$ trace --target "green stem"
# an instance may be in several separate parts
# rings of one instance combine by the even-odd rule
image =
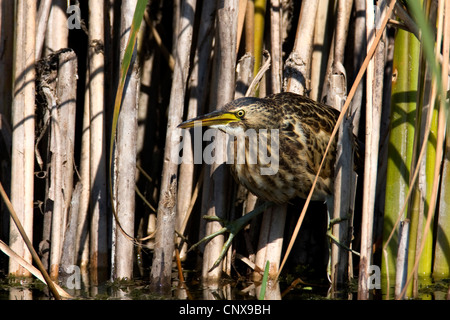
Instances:
[[[264,300],[267,284],[269,272],[270,267],[270,263],[271,262],[267,261],[265,267],[264,273],[261,285],[261,288],[258,300]]]
[[[401,210],[406,201],[405,197],[409,190],[410,172],[413,151],[416,109],[419,62],[419,43],[413,35],[403,30],[399,30],[396,36],[393,66],[393,75],[391,105],[391,124],[388,151],[388,161],[387,168],[385,210],[383,232],[383,244],[385,245]],[[387,261],[383,255],[382,266],[383,279],[388,276],[393,279],[395,275],[395,269],[398,241],[398,231],[397,229],[387,247]]]

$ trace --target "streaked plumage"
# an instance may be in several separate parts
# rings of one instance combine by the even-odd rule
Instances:
[[[248,160],[250,150],[248,140],[246,146],[246,162],[239,165],[236,160],[231,165],[231,170],[236,179],[253,193],[264,200],[271,201],[279,204],[284,203],[295,197],[306,198],[310,190],[331,134],[339,115],[338,111],[326,105],[318,103],[306,97],[292,93],[285,92],[269,96],[265,98],[243,98],[237,99],[227,104],[220,110],[183,122],[179,127],[186,128],[193,127],[194,121],[202,121],[202,125],[217,128],[225,132],[238,136],[253,128],[258,133],[260,129],[278,129],[279,135],[279,165],[278,170],[275,174],[261,175],[261,167],[270,167],[270,164],[250,164]],[[327,196],[332,193],[333,186],[336,139],[332,144],[323,166],[312,198],[314,200],[325,200]],[[270,138],[266,142],[270,153]],[[275,154],[267,153],[274,158]],[[237,138],[235,142],[237,149]]]

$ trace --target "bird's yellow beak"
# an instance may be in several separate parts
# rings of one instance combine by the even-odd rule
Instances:
[[[215,111],[189,120],[188,120],[178,125],[179,128],[192,128],[195,126],[199,125],[203,127],[209,126],[220,125],[225,125],[231,122],[235,122],[241,120],[233,113],[221,111]]]

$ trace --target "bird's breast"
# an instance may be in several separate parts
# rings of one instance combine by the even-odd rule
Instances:
[[[285,141],[285,137],[281,137],[278,148],[270,143],[270,138],[266,144],[257,143],[252,145],[251,139],[245,139],[245,147],[235,139],[234,144],[234,160],[231,164],[231,171],[237,181],[243,185],[254,194],[264,200],[282,204],[288,202],[295,197],[306,198],[309,193],[316,174],[316,167],[308,158],[308,148],[298,148],[290,145],[289,141]],[[331,193],[333,186],[332,171],[328,174],[319,176],[312,198],[312,200],[325,200],[327,196]]]

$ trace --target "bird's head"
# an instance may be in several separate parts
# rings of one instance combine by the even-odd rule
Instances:
[[[273,128],[280,115],[276,113],[274,107],[265,99],[249,97],[237,99],[225,105],[219,110],[185,121],[178,125],[179,128],[192,128],[196,126],[216,128],[224,132],[235,135],[244,132],[248,129],[262,129]]]

